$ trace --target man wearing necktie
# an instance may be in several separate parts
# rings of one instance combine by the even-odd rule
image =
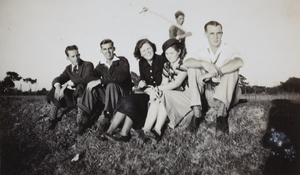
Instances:
[[[90,74],[94,67],[92,63],[87,61],[83,61],[80,57],[77,45],[73,45],[66,47],[65,51],[66,57],[67,55],[67,60],[71,62],[71,64],[67,66],[60,76],[54,78],[52,84],[52,88],[48,94],[47,97],[51,104],[51,109],[49,123],[49,129],[54,129],[55,126],[59,119],[57,115],[60,108],[66,108],[62,114],[66,112],[73,107],[76,107],[78,98],[79,100],[83,93],[87,83],[85,78]]]

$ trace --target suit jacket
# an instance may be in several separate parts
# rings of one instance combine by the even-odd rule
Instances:
[[[54,84],[57,82],[61,84],[61,85],[65,83],[71,79],[74,84],[75,90],[74,94],[75,96],[79,93],[81,94],[86,86],[87,84],[87,78],[90,74],[93,71],[94,67],[92,63],[87,61],[84,61],[80,59],[78,65],[78,71],[77,73],[73,72],[71,64],[65,68],[65,69],[61,75],[53,79],[55,80],[52,81],[52,85],[54,88]]]
[[[129,91],[131,91],[133,84],[131,80],[130,67],[128,60],[124,57],[119,57],[118,56],[119,60],[113,62],[109,69],[105,64],[101,63],[99,63],[89,76],[87,77],[88,82],[99,79],[101,79],[101,84],[105,86],[110,83],[116,83],[122,87]]]

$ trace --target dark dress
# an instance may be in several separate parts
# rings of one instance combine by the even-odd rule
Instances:
[[[132,94],[127,96],[126,96],[122,99],[117,108],[116,111],[120,112],[128,116],[133,122],[133,128],[135,129],[139,129],[143,127],[147,115],[149,96],[146,94]],[[155,53],[153,60],[152,65],[151,65],[143,58],[140,59],[139,64],[140,76],[140,80],[144,80],[148,86],[149,85],[156,86],[161,84],[162,78],[162,73],[164,65],[164,63],[168,61],[167,60],[164,56],[156,55]]]

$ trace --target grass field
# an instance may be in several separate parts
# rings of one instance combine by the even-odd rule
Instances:
[[[291,100],[271,101],[279,97],[257,97],[243,96],[248,102],[239,104],[231,110],[229,116],[230,134],[226,136],[215,136],[214,128],[202,124],[196,134],[191,134],[184,129],[191,118],[184,119],[176,129],[166,128],[162,141],[157,143],[141,144],[132,130],[133,139],[127,143],[115,143],[108,141],[100,141],[94,136],[95,128],[90,127],[84,135],[78,136],[74,133],[76,110],[74,109],[64,116],[52,132],[47,129],[48,116],[50,109],[50,105],[46,103],[44,96],[0,97],[1,161],[1,174],[62,174],[66,175],[83,174],[242,174],[254,174],[252,175],[282,173],[297,174],[297,168],[292,171],[273,169],[273,163],[270,159],[271,148],[265,148],[262,143],[263,136],[270,127],[276,127],[287,132],[295,142],[295,147],[299,154],[299,146],[297,138],[300,126],[300,98],[294,95],[287,97]],[[71,161],[78,153],[79,157],[78,161]],[[275,117],[270,116],[270,110]]]

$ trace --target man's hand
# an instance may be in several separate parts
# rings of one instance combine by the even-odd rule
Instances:
[[[61,93],[61,87],[60,86],[56,86],[55,89],[55,94],[54,95],[55,99],[59,100],[63,97],[63,93]]]
[[[87,85],[87,89],[90,90],[96,86],[100,84],[101,84],[101,80],[96,80],[89,82]]]
[[[202,66],[206,71],[214,76],[217,76],[219,71],[219,69],[216,65],[206,62],[202,62]]]
[[[66,82],[67,86],[73,87],[74,86],[74,82],[72,80],[68,80],[70,81]]]

